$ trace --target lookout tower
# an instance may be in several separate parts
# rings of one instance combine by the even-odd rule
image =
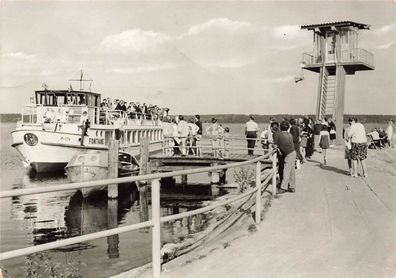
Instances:
[[[338,22],[308,25],[301,26],[301,29],[313,30],[313,52],[307,53],[303,53],[302,69],[308,70],[319,73],[319,79],[317,100],[316,117],[321,118],[331,115],[335,121],[337,132],[337,143],[342,141],[344,110],[345,80],[345,75],[354,75],[356,71],[370,70],[374,70],[373,54],[358,47],[358,32],[362,29],[369,29],[369,25],[348,21]]]

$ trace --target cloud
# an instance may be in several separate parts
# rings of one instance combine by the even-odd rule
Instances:
[[[396,44],[394,43],[396,42],[391,42],[387,43],[375,46],[376,49],[387,49]]]
[[[12,53],[5,53],[0,56],[3,58],[11,58],[21,60],[29,60],[33,59],[37,57],[37,55],[33,54],[27,54],[23,52],[14,52]]]
[[[272,80],[272,82],[277,83],[289,83],[294,82],[294,80],[295,76],[291,75],[287,75],[285,76],[276,78]]]
[[[201,66],[210,68],[214,67],[223,68],[238,68],[255,62],[257,58],[257,51],[260,47],[261,41],[262,30],[249,22],[233,20],[226,18],[214,18],[200,24],[194,25],[188,28],[187,32],[181,35],[175,43],[180,50],[189,58]]]
[[[389,32],[393,31],[395,28],[395,23],[393,23],[391,24],[385,25],[381,27],[374,30],[373,32],[378,35],[382,35]]]
[[[205,65],[206,67],[215,68],[234,69],[243,67],[254,64],[257,60],[254,58],[248,58],[244,57],[246,58],[237,59],[235,58],[225,59],[221,61],[211,61],[213,62],[208,61]]]
[[[239,21],[234,21],[227,18],[215,18],[201,24],[195,25],[190,27],[186,34],[182,35],[181,38],[188,36],[198,35],[205,32],[217,31],[224,32],[237,32],[245,30],[247,28],[251,27],[251,23],[247,22]]]
[[[106,72],[111,73],[119,73],[123,74],[136,73],[145,73],[157,71],[168,70],[180,68],[180,65],[176,64],[163,64],[161,65],[156,65],[148,66],[150,65],[145,66],[129,67],[125,67],[111,68],[107,70],[106,71]]]
[[[155,32],[151,31],[146,31],[139,29],[130,29],[122,32],[118,34],[110,35],[103,39],[98,48],[98,51],[102,53],[112,53],[127,54],[132,52],[135,53],[145,53],[154,51],[159,50],[163,46],[167,45],[171,40],[171,38],[165,34]]]

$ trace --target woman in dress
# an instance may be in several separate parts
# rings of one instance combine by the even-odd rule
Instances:
[[[327,165],[327,149],[329,148],[330,142],[330,134],[329,134],[327,122],[325,122],[319,135],[319,145],[322,150],[323,158],[323,165]]]
[[[336,128],[335,124],[332,119],[333,118],[329,118],[328,121],[328,128],[330,136],[330,139],[331,145],[334,145],[336,137]]]
[[[353,161],[353,172],[352,177],[358,177],[358,163],[360,162],[363,172],[363,176],[368,177],[365,162],[366,157],[367,159],[367,140],[365,128],[363,124],[359,123],[355,117],[352,119],[351,126],[348,132],[348,138],[351,142],[351,157]]]

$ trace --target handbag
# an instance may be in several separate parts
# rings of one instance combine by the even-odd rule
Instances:
[[[352,146],[351,145],[351,141],[350,140],[346,140],[345,143],[348,150],[351,150]]]

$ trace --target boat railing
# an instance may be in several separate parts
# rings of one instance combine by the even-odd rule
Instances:
[[[0,198],[7,198],[25,195],[74,190],[85,188],[90,188],[123,183],[143,181],[151,182],[151,210],[152,212],[150,220],[139,223],[74,237],[43,244],[17,249],[0,253],[0,260],[5,260],[34,253],[58,248],[70,245],[110,236],[149,227],[152,228],[152,269],[154,278],[159,278],[161,274],[161,223],[172,221],[207,212],[212,210],[218,207],[227,205],[234,202],[249,198],[255,202],[255,222],[260,223],[262,206],[261,202],[263,193],[269,185],[272,185],[272,194],[276,195],[277,155],[275,150],[264,155],[245,161],[216,166],[153,174],[83,182],[68,184],[48,185],[34,188],[9,190],[0,192]],[[169,216],[161,217],[160,202],[160,195],[161,179],[170,177],[183,176],[200,173],[221,171],[227,169],[241,167],[250,165],[255,165],[255,186],[243,193],[201,208]],[[263,172],[262,163],[269,163],[272,165],[269,172]]]
[[[158,126],[160,122],[159,118],[155,115],[150,115],[145,113],[135,112],[129,112],[121,110],[113,110],[101,109],[100,111],[99,124],[112,125],[114,122],[116,118],[114,117],[120,117],[124,120],[124,124],[127,125],[136,125],[140,126],[151,125]]]
[[[91,106],[62,104],[58,106],[45,106],[41,104],[31,104],[29,105],[24,105],[22,108],[22,124],[35,124],[39,125],[47,123],[75,123],[79,124],[81,116],[84,111],[87,111],[91,123],[95,123],[99,121],[99,107]]]
[[[42,106],[40,103],[40,105],[32,104],[27,104],[29,105],[24,105],[22,106],[21,121],[22,124],[36,125],[40,125],[42,122],[42,116],[41,118],[38,112]]]

